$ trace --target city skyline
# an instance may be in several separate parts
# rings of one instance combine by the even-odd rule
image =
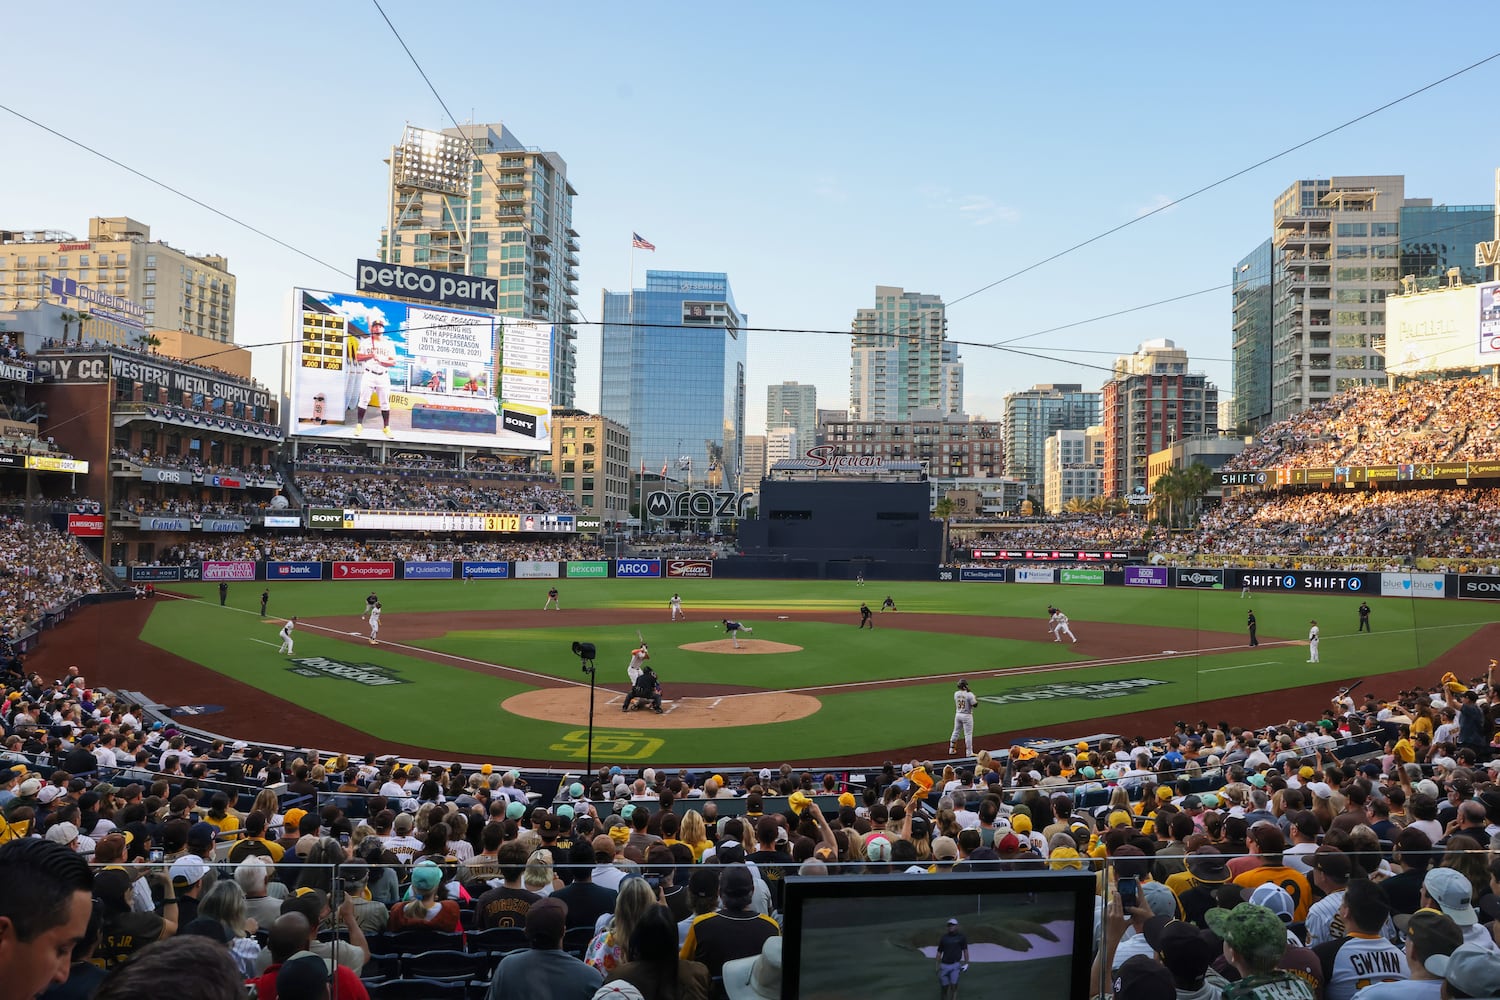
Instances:
[[[1292,178],[1405,174],[1406,188],[1443,205],[1490,202],[1496,154],[1473,137],[1472,96],[1494,88],[1500,62],[1488,64],[1124,230],[976,295],[980,288],[1491,55],[1438,25],[1402,24],[1401,42],[1431,55],[1402,81],[1350,73],[1319,83],[1318,100],[1289,103],[1275,88],[1247,84],[1299,73],[1303,54],[1280,43],[1285,26],[1273,11],[1234,17],[1235,49],[1224,50],[1220,15],[1160,23],[1127,10],[1101,10],[1068,25],[1035,11],[940,13],[930,24],[947,42],[917,53],[870,18],[851,19],[838,8],[799,11],[795,38],[776,14],[753,23],[728,11],[646,19],[600,5],[561,36],[540,11],[493,12],[479,4],[457,4],[438,22],[395,9],[391,19],[459,120],[509,122],[525,140],[566,158],[582,247],[578,301],[591,322],[602,290],[624,290],[633,266],[729,272],[756,325],[843,332],[875,283],[921,289],[944,299],[952,340],[989,344],[1200,291],[1178,302],[1017,342],[1043,359],[964,346],[966,412],[998,418],[1005,394],[1039,382],[1104,384],[1112,357],[1158,337],[1174,339],[1221,389],[1231,389],[1228,271],[1267,235],[1268,207]],[[404,122],[436,129],[453,125],[375,11],[299,10],[299,32],[226,9],[196,9],[190,20],[168,5],[153,10],[98,7],[95,27],[131,58],[143,112],[124,115],[100,102],[91,76],[56,72],[55,26],[40,8],[20,8],[9,21],[17,83],[3,103],[334,266],[330,269],[236,226],[12,116],[0,114],[13,193],[22,191],[4,225],[82,231],[92,215],[144,218],[186,252],[227,256],[238,281],[237,342],[252,346],[281,339],[293,286],[335,287],[357,257],[374,257],[388,177],[381,162]],[[767,385],[792,380],[816,386],[828,408],[847,404],[849,337],[835,333],[753,335],[747,397],[762,400]],[[541,30],[529,60],[567,62],[569,74],[507,73],[500,89],[448,54],[446,27],[457,22],[474,32]],[[905,155],[872,157],[853,137],[880,129],[921,135],[937,157],[919,172]],[[1376,16],[1351,22],[1331,44],[1366,53],[1392,44],[1394,19]],[[600,328],[579,324],[577,402],[599,396]],[[717,117],[757,142],[690,143],[685,125]],[[727,26],[739,41],[729,56],[693,55],[692,38]],[[256,348],[256,373],[276,384],[280,349]],[[203,143],[204,122],[229,112],[237,124]],[[874,67],[899,54],[911,71],[892,78]],[[997,39],[1017,39],[1002,61],[987,57]],[[632,231],[655,243],[656,252],[631,251]],[[202,37],[234,37],[236,48],[202,46]],[[747,433],[761,430],[761,407],[749,407]],[[892,225],[899,209],[921,224]]]

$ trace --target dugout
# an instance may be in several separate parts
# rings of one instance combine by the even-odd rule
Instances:
[[[827,467],[838,458],[779,461],[761,484],[758,519],[740,524],[739,543],[744,557],[821,562],[887,563],[935,565],[941,561],[942,524],[932,517],[930,488],[921,464],[908,462],[888,464],[849,458],[860,465]]]

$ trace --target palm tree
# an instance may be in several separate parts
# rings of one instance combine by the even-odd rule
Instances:
[[[60,319],[63,325],[63,336],[62,341],[63,347],[67,345],[68,341],[69,327],[75,322],[80,323],[80,343],[81,341],[81,324],[83,317],[81,314],[70,310],[65,310],[60,315]]]
[[[135,345],[141,350],[145,352],[150,352],[155,348],[160,346],[161,342],[160,338],[153,333],[147,332],[143,332],[136,335],[135,340]]]
[[[1196,521],[1201,509],[1202,499],[1215,482],[1216,473],[1200,461],[1179,471],[1178,477],[1181,483],[1182,498],[1186,505],[1190,524]]]
[[[1157,477],[1152,486],[1152,501],[1150,506],[1156,510],[1158,521],[1169,528],[1174,521],[1182,489],[1182,479],[1177,469],[1169,469]]]
[[[1064,512],[1076,514],[1085,513],[1089,511],[1092,500],[1085,500],[1079,497],[1073,497],[1063,507]]]
[[[933,514],[942,521],[942,536],[941,549],[943,561],[946,565],[948,558],[949,532],[949,522],[954,510],[954,501],[945,495],[934,504]]]

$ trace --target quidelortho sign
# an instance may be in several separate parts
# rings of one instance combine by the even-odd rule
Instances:
[[[1473,599],[1500,600],[1500,577],[1479,575],[1463,575],[1458,578],[1458,594],[1459,598]]]
[[[356,291],[376,293],[493,312],[497,309],[498,279],[358,259]]]
[[[1355,572],[1317,571],[1235,570],[1232,585],[1255,590],[1274,590],[1312,592],[1365,592],[1370,584],[1369,577],[1379,575]]]

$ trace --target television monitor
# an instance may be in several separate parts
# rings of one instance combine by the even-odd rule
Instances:
[[[1007,996],[1061,1000],[1088,1000],[1092,993],[1089,975],[1094,939],[1095,877],[1087,872],[1022,872],[847,875],[786,878],[784,904],[782,997],[806,1000],[905,998],[940,995],[936,959],[937,945],[952,918],[968,942],[970,967],[960,975],[959,996]]]

